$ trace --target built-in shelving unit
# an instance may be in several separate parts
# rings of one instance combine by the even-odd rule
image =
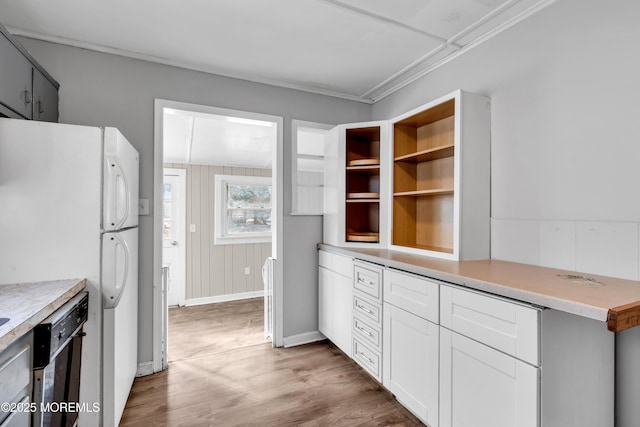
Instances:
[[[454,138],[455,100],[451,99],[441,104],[394,123],[393,129],[394,139],[393,244],[413,248],[435,250],[453,254],[453,226],[454,164],[455,149]]]
[[[458,91],[410,112],[392,121],[393,142],[392,147],[393,167],[391,243],[395,248],[431,252],[428,254],[454,259],[489,257],[489,107],[487,98]],[[477,242],[466,239],[463,246],[460,235],[464,228],[465,239],[477,238]],[[462,121],[461,115],[472,113],[472,119]]]
[[[353,247],[378,247],[453,260],[485,259],[490,256],[490,104],[488,98],[458,90],[390,120],[339,125],[329,131],[325,148],[323,235],[324,242],[331,245]]]
[[[379,242],[380,217],[380,126],[360,128],[345,129],[346,176],[345,197],[346,206],[345,211],[345,242],[360,242],[375,243]]]
[[[390,179],[389,172],[391,163],[389,150],[388,121],[376,121],[338,125],[328,132],[325,144],[324,200],[323,223],[323,238],[325,243],[355,247],[388,246],[388,223],[390,191]]]

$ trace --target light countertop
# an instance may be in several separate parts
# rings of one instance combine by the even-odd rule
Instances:
[[[463,261],[457,262],[383,249],[374,249],[346,248],[320,244],[321,249],[417,274],[427,276],[438,280],[548,308],[554,309],[605,322],[611,331],[618,332],[640,324],[640,282],[636,281],[536,266],[496,260]]]
[[[0,317],[10,318],[9,322],[0,326],[0,351],[4,350],[16,340],[28,332],[39,323],[50,315],[86,287],[86,279],[70,279],[40,282],[0,285]]]

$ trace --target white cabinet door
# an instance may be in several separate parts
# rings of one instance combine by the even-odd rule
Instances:
[[[440,329],[440,427],[539,427],[539,369],[489,347],[444,328]]]
[[[438,427],[438,390],[439,326],[385,302],[383,312],[383,384],[393,393],[400,402],[431,427]]]
[[[351,357],[351,333],[352,323],[351,316],[352,294],[351,290],[352,284],[352,279],[339,274],[323,267],[319,267],[319,330],[345,353]]]

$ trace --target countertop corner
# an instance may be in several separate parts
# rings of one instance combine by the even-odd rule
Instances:
[[[10,318],[8,322],[0,326],[0,353],[46,318],[86,287],[86,279],[77,279],[70,279],[0,285],[0,317]]]

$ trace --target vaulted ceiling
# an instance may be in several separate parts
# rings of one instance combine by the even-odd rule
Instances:
[[[227,0],[111,0],[107,1],[85,0],[0,0],[0,21],[14,34],[223,75],[371,103],[384,97],[557,0]]]

